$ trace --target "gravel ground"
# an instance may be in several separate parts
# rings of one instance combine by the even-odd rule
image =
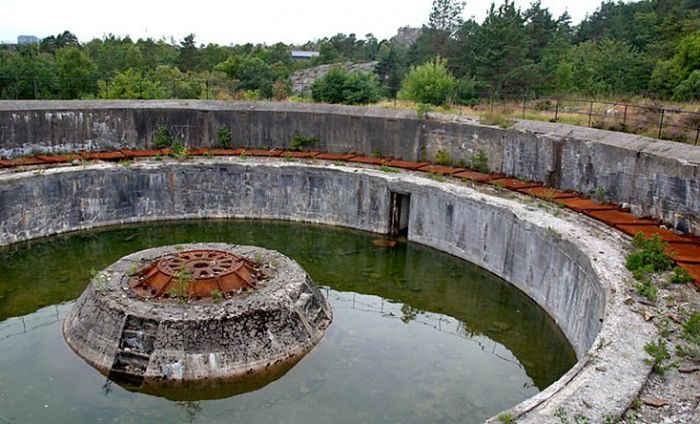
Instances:
[[[634,289],[630,288],[628,302],[634,304],[633,308],[647,320],[651,320],[658,330],[660,340],[666,343],[670,358],[663,361],[661,366],[668,369],[663,372],[653,372],[636,400],[621,420],[624,423],[700,423],[700,345],[688,342],[684,336],[683,325],[692,313],[700,311],[700,292],[690,284],[679,285],[667,283],[665,277],[656,278],[656,283],[660,287],[656,303],[638,295]],[[693,355],[684,355],[676,350],[678,346],[682,348],[695,347],[697,353]]]

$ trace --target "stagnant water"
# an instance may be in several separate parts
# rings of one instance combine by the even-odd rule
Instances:
[[[537,393],[561,376],[575,361],[575,355],[558,328],[534,302],[502,280],[466,262],[413,243],[401,243],[394,249],[377,246],[373,234],[330,227],[286,223],[230,220],[143,225],[53,237],[0,250],[0,423],[189,422],[216,423],[242,422],[275,423],[478,422]],[[173,401],[160,397],[127,391],[98,373],[72,352],[61,336],[61,321],[90,279],[91,270],[99,270],[125,255],[151,246],[201,241],[256,245],[280,251],[298,261],[325,292],[334,310],[334,322],[316,348],[283,377],[256,391],[223,399],[200,401]]]

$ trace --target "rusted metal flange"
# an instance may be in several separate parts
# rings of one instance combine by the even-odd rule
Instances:
[[[133,292],[143,298],[149,299],[160,298],[208,298],[219,296],[226,298],[235,293],[248,289],[255,288],[257,282],[265,278],[259,264],[247,258],[218,250],[189,250],[161,257],[143,267],[130,277],[129,284]]]

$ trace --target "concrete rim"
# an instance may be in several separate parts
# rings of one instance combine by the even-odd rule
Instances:
[[[481,191],[452,182],[446,184],[411,172],[386,173],[371,167],[345,165],[329,167],[324,163],[304,164],[273,159],[248,159],[244,162],[236,158],[218,158],[214,159],[198,159],[180,163],[145,161],[131,165],[134,170],[160,170],[164,168],[192,172],[202,165],[213,165],[244,169],[285,169],[302,171],[313,170],[366,177],[413,188],[419,191],[448,193],[467,202],[480,202],[496,209],[514,214],[518,221],[546,231],[555,231],[590,261],[600,287],[605,307],[600,329],[593,343],[584,351],[577,349],[579,361],[573,368],[547,389],[512,408],[509,413],[520,422],[558,422],[554,414],[561,408],[573,413],[580,412],[596,421],[621,415],[637,394],[648,377],[650,366],[644,363],[643,345],[653,337],[654,329],[624,303],[627,289],[623,281],[629,275],[622,265],[626,243],[625,238],[619,233],[605,234],[609,230],[585,217],[567,213],[564,217],[554,217],[533,209],[517,199],[503,198],[486,191]],[[209,215],[187,214],[97,222],[57,231],[44,230],[46,236],[61,232],[94,228],[105,225],[154,220],[191,218],[278,218],[251,213],[244,217],[239,214]],[[60,176],[78,172],[93,174],[118,169],[118,165],[98,164],[83,168],[69,167],[47,169],[44,174]],[[420,237],[414,240],[462,258],[466,255],[455,246],[438,246],[434,240]],[[28,181],[36,177],[32,171],[0,175],[0,181]],[[288,217],[292,221],[323,223],[338,225],[342,223],[298,217]],[[20,236],[13,240],[6,238],[1,242],[5,245],[22,240]],[[535,297],[530,296],[552,316],[552,312]],[[35,238],[40,235],[32,235],[23,239]],[[490,422],[499,422],[494,416]]]

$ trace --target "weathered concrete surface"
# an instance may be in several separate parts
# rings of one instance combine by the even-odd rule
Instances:
[[[242,386],[241,381],[259,380],[270,381],[293,365],[321,339],[332,318],[330,307],[314,283],[296,262],[277,252],[257,247],[228,245],[221,242],[147,249],[122,258],[99,273],[80,297],[65,319],[63,329],[66,340],[73,350],[105,375],[127,374],[132,381],[137,376],[140,385],[151,386],[157,394],[159,386],[174,388],[211,387],[223,381],[235,382],[234,390]],[[254,290],[243,292],[217,302],[210,299],[185,302],[142,299],[129,288],[130,269],[142,266],[156,258],[183,250],[195,250],[212,249],[260,260],[268,278],[259,282]],[[121,369],[128,363],[128,370]]]
[[[179,218],[226,217],[270,218],[325,223],[384,233],[388,231],[390,191],[411,194],[408,238],[478,264],[515,285],[540,304],[559,324],[581,360],[576,367],[548,389],[513,409],[526,423],[558,422],[553,413],[560,407],[580,412],[599,423],[605,414],[620,415],[638,393],[651,368],[643,362],[643,345],[652,338],[652,326],[623,304],[626,289],[623,282],[629,276],[623,265],[625,240],[583,217],[563,212],[560,218],[515,199],[490,194],[453,182],[434,181],[420,174],[386,173],[377,170],[321,163],[304,165],[280,160],[221,158],[180,162],[139,161],[128,167],[105,164],[47,169],[42,176],[28,172],[0,174],[0,245],[61,232],[113,223]]]
[[[163,124],[173,135],[193,147],[216,145],[216,131],[223,126],[231,130],[233,144],[254,147],[287,147],[295,134],[316,137],[319,141],[311,148],[333,152],[375,153],[407,159],[434,158],[439,150],[447,151],[453,160],[469,160],[479,149],[487,152],[491,170],[544,182],[558,188],[603,193],[610,201],[629,204],[635,214],[660,218],[675,228],[700,235],[700,147],[656,140],[635,135],[542,122],[520,121],[513,128],[504,129],[479,125],[474,118],[441,116],[430,113],[428,119],[418,119],[415,112],[330,105],[194,101],[0,101],[0,156],[14,157],[39,151],[91,150],[152,147],[155,131]]]

